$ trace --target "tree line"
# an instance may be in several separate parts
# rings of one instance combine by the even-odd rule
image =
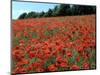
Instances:
[[[19,19],[23,19],[32,18],[36,18],[47,17],[51,17],[62,16],[66,16],[79,15],[85,15],[92,14],[96,14],[96,6],[92,6],[80,5],[71,5],[65,4],[61,4],[56,6],[55,5],[54,9],[50,9],[50,7],[47,12],[41,11],[43,12],[38,13],[40,12],[36,12],[32,11],[28,13],[25,12],[21,14],[18,18]]]

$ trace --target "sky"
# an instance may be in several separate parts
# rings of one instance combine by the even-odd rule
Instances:
[[[16,19],[20,16],[19,15],[25,12],[27,13],[32,11],[39,12],[45,11],[44,12],[48,11],[49,8],[53,9],[56,5],[59,5],[57,4],[53,4],[41,3],[27,2],[23,2],[13,1],[12,4],[12,19]]]

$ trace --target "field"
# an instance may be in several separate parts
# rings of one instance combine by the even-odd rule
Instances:
[[[46,72],[65,71],[79,70],[83,70],[94,69],[96,68],[96,24],[95,15],[85,15],[83,16],[68,16],[44,18],[27,19],[12,21],[12,73],[16,74],[19,73],[27,73]]]

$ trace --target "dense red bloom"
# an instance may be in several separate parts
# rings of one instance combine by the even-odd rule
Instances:
[[[20,46],[24,46],[25,43],[24,40],[21,40],[19,41],[20,45],[19,43]]]
[[[96,68],[91,66],[91,65],[96,62],[87,59],[91,59],[95,60],[94,56],[95,56],[96,45],[95,28],[95,15],[85,15],[87,16],[83,16],[59,17],[44,18],[30,19],[19,20],[13,21],[12,28],[13,26],[13,46],[12,50],[13,64],[12,62],[13,67],[12,68],[14,73],[37,72],[56,71],[60,71],[68,69],[69,70],[89,69],[91,69]],[[80,64],[81,63],[83,64]]]
[[[22,58],[24,59],[20,59],[22,60],[18,62],[16,66],[23,66],[29,64],[29,60]]]
[[[73,56],[71,51],[67,51],[66,54],[68,57],[72,57]]]
[[[57,67],[53,64],[49,66],[48,69],[50,71],[57,71]]]
[[[28,37],[28,32],[25,31],[23,34],[23,36]]]
[[[18,73],[24,74],[22,73],[27,73],[27,69],[25,68],[20,68]]]
[[[60,56],[59,55],[56,59],[57,62],[62,62],[63,60],[64,59]]]
[[[44,50],[45,55],[46,54],[50,54],[51,53],[49,49],[45,49],[47,50]]]
[[[29,54],[29,56],[31,59],[35,57],[35,53],[32,51],[30,51]]]
[[[31,46],[27,46],[26,49],[27,52],[29,53],[31,49]]]
[[[71,68],[71,70],[79,70],[81,68],[79,66],[75,65],[74,64]]]
[[[44,72],[44,69],[42,68],[38,68],[37,67],[36,72]]]
[[[62,46],[58,46],[56,47],[58,51],[62,51],[63,49],[63,47]]]
[[[14,59],[16,60],[20,60],[24,57],[25,53],[24,51],[20,50],[14,50],[12,53]]]
[[[15,35],[17,38],[20,38],[21,34],[20,32]]]
[[[62,62],[61,64],[60,62],[60,67],[64,68],[68,67],[68,64],[64,62]]]
[[[38,68],[42,66],[43,64],[40,62],[36,62],[32,63],[32,65],[34,68]]]
[[[90,64],[88,63],[84,63],[83,65],[83,69],[89,69],[90,68]]]
[[[12,72],[15,74],[20,74],[27,73],[27,71],[26,73],[27,69],[22,67],[18,67]]]
[[[31,65],[29,65],[27,69],[27,71],[32,71],[33,70],[33,66]]]
[[[77,63],[78,62],[80,61],[80,57],[78,56],[76,59]]]
[[[78,52],[82,52],[84,49],[82,45],[78,46],[77,45],[77,50]]]
[[[73,47],[73,42],[70,42],[66,44],[66,47],[71,48]]]

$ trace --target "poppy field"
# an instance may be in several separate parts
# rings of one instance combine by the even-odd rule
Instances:
[[[12,72],[13,74],[30,73],[49,72],[69,71],[84,70],[96,69],[96,24],[95,15],[86,15],[82,16],[68,16],[56,17],[38,18],[29,19],[15,20],[12,21],[12,53],[11,51],[12,59]]]

